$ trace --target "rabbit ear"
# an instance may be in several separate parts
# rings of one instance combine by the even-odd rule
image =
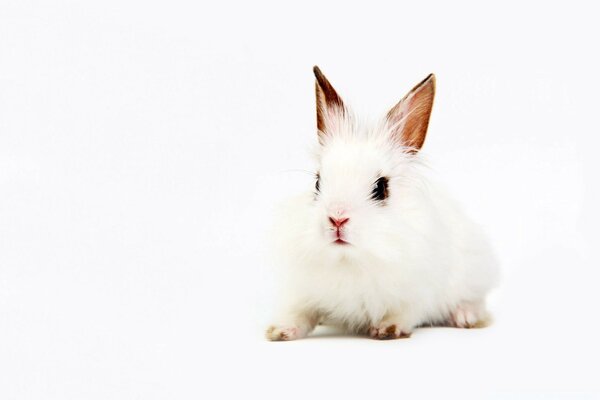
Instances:
[[[431,74],[417,85],[397,104],[388,112],[387,117],[388,126],[391,128],[391,137],[402,145],[411,148],[413,153],[420,149],[424,142],[428,126],[435,93],[435,76]]]
[[[342,100],[333,87],[317,66],[314,66],[313,69],[316,79],[315,89],[316,93],[317,128],[318,128],[319,141],[323,144],[324,136],[332,133],[328,131],[328,127],[331,128],[333,120],[341,115],[343,116],[345,112],[345,107]]]

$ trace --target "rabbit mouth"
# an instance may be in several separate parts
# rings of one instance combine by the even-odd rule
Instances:
[[[340,229],[340,227],[336,227],[338,228],[330,228],[331,236],[329,237],[333,240],[329,243],[336,245],[350,245],[350,243],[346,240],[347,238],[344,230]]]
[[[351,243],[349,243],[344,240],[340,238],[336,239],[333,243],[339,245],[348,245]]]

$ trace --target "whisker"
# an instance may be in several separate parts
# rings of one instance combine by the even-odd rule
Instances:
[[[284,173],[291,172],[299,172],[307,174],[312,176],[316,178],[317,177],[317,173],[308,170],[300,169],[289,169],[287,170],[281,170],[280,172]]]

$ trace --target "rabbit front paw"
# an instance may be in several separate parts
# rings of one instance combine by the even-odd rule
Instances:
[[[406,338],[410,337],[412,333],[411,329],[403,327],[399,324],[389,322],[391,323],[382,323],[377,326],[371,327],[369,331],[370,337],[375,339],[384,340]]]
[[[266,332],[266,338],[271,341],[289,341],[298,339],[304,336],[301,329],[297,327],[293,326],[288,327],[282,326],[275,326],[273,325],[268,328]]]

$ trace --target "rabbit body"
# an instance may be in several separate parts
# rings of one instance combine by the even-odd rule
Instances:
[[[488,318],[485,306],[486,295],[497,284],[498,268],[488,242],[480,228],[467,217],[453,199],[436,183],[429,179],[423,165],[418,135],[414,133],[414,127],[423,130],[423,126],[407,120],[406,115],[423,114],[423,82],[401,101],[396,111],[404,115],[395,120],[391,114],[375,125],[361,125],[344,103],[327,102],[328,93],[318,93],[328,81],[320,82],[317,73],[317,98],[320,115],[319,146],[317,150],[318,178],[315,189],[290,200],[281,209],[278,215],[275,232],[278,265],[285,270],[277,319],[267,332],[269,340],[291,340],[304,337],[319,323],[336,325],[380,339],[408,337],[416,327],[423,325],[447,325],[466,327],[482,325]]]

